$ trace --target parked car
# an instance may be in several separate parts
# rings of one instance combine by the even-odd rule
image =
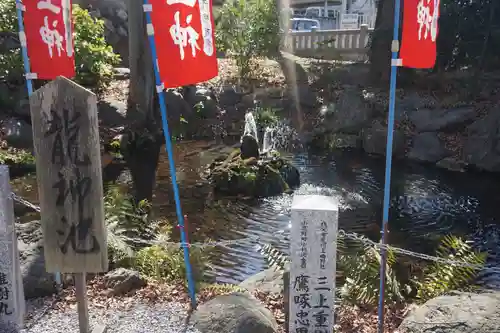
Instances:
[[[320,30],[320,24],[319,20],[304,18],[293,18],[291,19],[290,20],[290,30],[293,31],[298,31],[309,32],[315,30]]]

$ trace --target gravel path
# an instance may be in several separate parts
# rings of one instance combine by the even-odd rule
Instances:
[[[89,309],[90,324],[92,328],[96,324],[105,324],[108,328],[107,333],[195,333],[199,333],[199,331],[185,325],[185,321],[187,317],[187,312],[181,303],[171,303],[149,304],[138,302],[126,310],[116,309],[103,309],[93,308]],[[65,333],[78,332],[78,319],[76,307],[73,309],[59,310],[55,309],[51,309],[41,318],[34,314],[35,320],[25,322],[27,328],[20,331],[20,333]],[[40,308],[34,312],[43,312],[43,308]]]

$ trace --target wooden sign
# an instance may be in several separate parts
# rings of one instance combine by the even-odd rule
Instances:
[[[97,111],[97,99],[93,93],[63,77],[59,77],[36,91],[30,98],[31,114],[36,162],[39,199],[40,203],[46,267],[47,272],[78,273],[90,272],[94,273],[107,271],[108,267],[106,232],[104,222],[103,193]]]
[[[0,165],[0,332],[19,332],[23,322],[25,309],[25,304],[24,295],[17,244],[17,239],[15,229],[14,209],[11,194],[10,180],[8,167],[4,165]]]
[[[314,195],[294,196],[292,204],[291,220],[292,220],[290,251],[291,256],[290,277],[290,289],[289,333],[328,333],[333,332],[334,318],[336,259],[336,245],[338,226],[338,201],[332,197]]]

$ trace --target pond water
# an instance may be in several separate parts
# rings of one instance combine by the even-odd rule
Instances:
[[[473,242],[476,248],[489,252],[488,265],[500,267],[500,216],[498,207],[500,203],[500,178],[490,175],[453,173],[427,166],[396,162],[393,167],[389,229],[389,244],[433,255],[438,242],[444,235],[451,234],[459,235]],[[259,249],[263,244],[270,244],[288,254],[289,241],[291,195],[286,194],[276,197],[259,200],[216,200],[209,193],[208,188],[199,186],[201,170],[223,152],[232,151],[230,147],[206,142],[192,141],[175,144],[174,151],[183,212],[188,215],[189,242],[237,240],[244,240],[223,247],[219,246],[210,251],[213,268],[209,275],[220,283],[237,283],[266,268],[267,264]],[[359,153],[341,152],[327,157],[314,156],[304,153],[291,153],[286,155],[300,171],[302,185],[294,192],[302,194],[325,194],[339,197],[341,204],[339,219],[339,228],[349,232],[356,232],[378,242],[381,222],[385,163],[384,159],[373,158]],[[166,218],[174,224],[176,219],[167,154],[162,150],[157,176],[157,186],[153,202],[155,217]],[[33,175],[13,181],[16,193],[36,203],[36,183]],[[488,287],[500,287],[500,273],[484,271],[480,274],[479,282]],[[37,217],[25,216],[26,221]],[[174,235],[178,240],[178,231]]]
[[[500,180],[490,175],[477,175],[453,173],[426,166],[394,162],[392,183],[389,242],[393,245],[416,251],[432,254],[440,238],[447,234],[460,235],[473,242],[476,247],[489,252],[488,265],[500,266],[500,224],[497,206],[500,202]],[[253,237],[249,240],[217,248],[212,251],[213,265],[212,276],[220,283],[237,283],[267,267],[265,259],[260,253],[259,247],[268,243],[288,254],[288,238],[290,227],[290,210],[292,194],[259,200],[216,200],[197,185],[201,169],[218,156],[223,148],[203,142],[184,142],[175,147],[175,157],[183,210],[188,216],[190,242],[209,240],[235,240]],[[300,170],[302,186],[294,193],[308,194],[322,193],[339,197],[342,203],[338,228],[351,232],[356,232],[378,241],[380,229],[384,180],[384,160],[348,152],[339,153],[328,157],[321,157],[300,153],[292,154],[288,156]],[[157,215],[166,217],[173,222],[176,218],[166,152],[162,153],[157,178],[157,187],[153,204]],[[482,272],[479,281],[487,287],[500,287],[500,273]]]

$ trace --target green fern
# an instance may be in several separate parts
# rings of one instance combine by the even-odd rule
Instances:
[[[441,263],[435,261],[424,270],[423,278],[417,279],[413,281],[417,287],[417,297],[421,303],[453,290],[461,289],[471,283],[476,277],[479,271],[470,267],[466,267]],[[465,241],[458,237],[448,235],[443,238],[436,252],[436,256],[449,260],[457,261],[473,265],[484,266],[488,254],[476,251]]]
[[[266,245],[263,245],[260,251],[266,260],[269,266],[269,267],[277,269],[285,269],[285,266],[289,263],[289,259],[288,255],[277,249],[273,246],[269,244],[264,244]]]
[[[361,306],[375,306],[379,297],[380,283],[380,274],[381,256],[377,249],[370,246],[368,246],[353,253],[344,252],[341,248],[338,263],[340,269],[344,272],[345,280],[340,290],[340,296],[344,302]],[[386,303],[397,303],[403,301],[402,287],[393,269],[393,267],[396,262],[396,258],[393,252],[389,250],[387,253],[387,260],[385,294],[384,299]]]
[[[133,257],[135,248],[147,239],[153,239],[155,231],[155,224],[148,223],[147,215],[141,206],[135,206],[131,197],[117,186],[109,186],[104,199],[105,222],[107,230],[107,236],[109,256],[112,262],[117,263],[125,259]]]

